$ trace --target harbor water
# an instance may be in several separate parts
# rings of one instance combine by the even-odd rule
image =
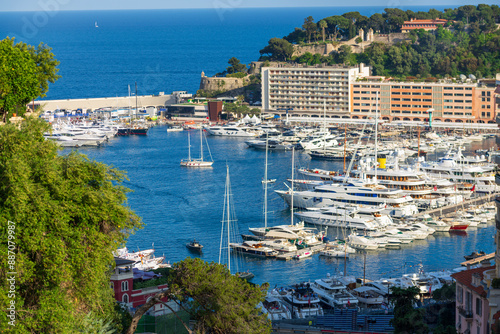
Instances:
[[[188,133],[191,133],[192,156],[196,157],[199,153],[199,132],[195,130],[169,133],[164,125],[150,129],[147,136],[115,137],[102,147],[79,149],[91,159],[105,163],[126,172],[129,179],[123,184],[132,190],[128,195],[128,204],[143,220],[146,226],[128,239],[127,247],[132,251],[154,247],[156,256],[164,255],[167,262],[173,263],[197,255],[206,261],[218,261],[226,174],[226,164],[229,168],[234,205],[240,233],[249,234],[248,227],[264,227],[264,194],[262,182],[264,176],[265,152],[248,148],[243,139],[208,137],[207,141],[215,161],[212,168],[201,169],[180,167],[179,162],[188,156]],[[452,233],[436,233],[425,240],[415,241],[399,250],[368,251],[365,262],[363,253],[351,254],[348,260],[323,258],[317,254],[303,260],[285,261],[247,257],[239,260],[239,271],[249,270],[256,275],[252,282],[282,286],[324,277],[328,273],[345,273],[359,277],[363,277],[364,265],[367,278],[397,277],[417,270],[416,266],[421,263],[425,271],[437,271],[459,267],[464,260],[463,256],[481,250],[490,253],[494,251],[494,223],[490,222],[486,228],[474,228],[460,234]],[[278,180],[269,186],[268,209],[269,225],[287,224],[291,223],[290,210],[273,190],[286,188],[283,183],[292,174],[292,152],[270,152],[268,158],[268,178]],[[295,166],[339,170],[343,169],[342,163],[311,160],[307,153],[295,152]],[[192,254],[185,246],[193,238],[205,246],[201,255]],[[488,147],[494,143],[494,138],[481,142],[466,146],[470,150]],[[61,154],[69,152],[66,148]]]

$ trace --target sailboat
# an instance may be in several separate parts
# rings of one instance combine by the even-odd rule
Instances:
[[[231,231],[231,225],[237,222],[233,209],[231,189],[229,171],[229,166],[226,166],[227,170],[225,190],[224,201],[224,206],[221,229],[220,249],[219,256],[219,264],[223,263],[223,250],[227,250],[227,267],[231,273],[231,249],[237,244],[231,244],[231,233],[235,234],[234,231]],[[249,280],[255,276],[248,271],[246,272],[239,272],[237,271],[234,275],[238,277],[247,280]],[[228,239],[224,238],[226,233],[227,238]]]
[[[98,25],[96,20],[95,23],[95,28],[98,28]]]
[[[203,130],[204,129],[200,128],[200,158],[196,159],[192,158],[191,155],[190,134],[188,132],[188,159],[185,159],[181,160],[180,165],[186,167],[211,167],[213,163],[213,160],[211,156],[210,150],[207,142],[207,148],[208,148],[211,160],[210,161],[204,160],[203,153]]]

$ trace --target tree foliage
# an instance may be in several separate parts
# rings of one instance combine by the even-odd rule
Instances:
[[[347,39],[353,37],[352,32],[362,28],[366,30],[371,28],[382,33],[398,32],[404,20],[411,18],[423,19],[442,18],[456,21],[447,27],[439,26],[436,31],[414,30],[408,34],[408,40],[391,45],[374,42],[365,47],[362,53],[349,53],[346,48],[340,48],[338,53],[327,56],[315,55],[303,55],[292,59],[299,63],[316,64],[320,61],[326,64],[343,63],[353,65],[362,62],[369,64],[372,68],[373,74],[403,78],[410,76],[423,79],[428,77],[447,76],[456,77],[460,74],[472,74],[479,78],[484,77],[491,77],[500,71],[500,32],[495,23],[500,22],[500,7],[493,5],[480,5],[476,6],[463,6],[453,10],[449,8],[443,12],[432,9],[427,12],[414,12],[391,8],[385,10],[383,14],[376,13],[369,18],[361,15],[357,12],[346,13],[341,16],[330,16],[319,21],[326,22],[325,35],[328,40]],[[317,33],[311,36],[322,35],[323,28],[319,27]],[[294,35],[299,36],[301,32],[296,29]],[[294,40],[288,37],[289,42]]]
[[[396,333],[406,333],[410,334],[417,333],[428,333],[427,325],[423,321],[423,310],[414,308],[415,297],[419,294],[420,290],[416,287],[411,287],[406,289],[397,287],[391,287],[391,299],[394,304],[394,317],[391,321],[392,324]]]
[[[230,273],[226,266],[213,263],[208,263],[198,258],[194,259],[188,258],[183,261],[174,264],[169,285],[171,296],[180,303],[191,313],[192,319],[196,320],[195,331],[201,333],[270,333],[271,327],[266,315],[261,313],[255,306],[264,299],[268,285],[254,286]]]
[[[235,57],[231,57],[228,62],[231,66],[227,67],[226,71],[227,71],[228,74],[242,73],[246,73],[247,69],[246,65],[239,62],[241,61]]]
[[[26,104],[39,97],[44,97],[48,89],[48,84],[54,82],[59,78],[57,66],[59,63],[54,57],[50,48],[42,43],[36,48],[23,42],[15,44],[14,38],[6,38],[0,42],[0,116],[4,121],[10,117],[14,112],[22,116],[26,110]]]
[[[261,60],[282,61],[286,61],[290,59],[294,51],[293,46],[291,43],[284,39],[277,38],[273,38],[269,40],[268,45],[259,51],[261,55]]]
[[[92,313],[91,321],[105,325],[111,320],[116,324],[119,320],[114,309],[115,303],[113,293],[109,287],[110,267],[113,262],[112,251],[122,244],[130,233],[141,227],[140,219],[125,205],[127,189],[119,184],[126,178],[123,173],[106,165],[90,160],[83,155],[75,152],[59,156],[56,144],[45,139],[43,133],[50,129],[43,121],[29,118],[18,126],[8,124],[0,128],[0,233],[2,237],[0,251],[0,279],[6,283],[7,272],[16,271],[16,292],[14,298],[8,297],[6,285],[2,284],[0,294],[0,306],[3,311],[14,299],[16,307],[16,328],[17,332],[42,333],[58,333],[79,332],[79,325],[89,320],[87,314]],[[15,225],[15,269],[9,267],[7,237],[9,220]],[[2,312],[0,316],[0,332],[8,329],[6,313]]]

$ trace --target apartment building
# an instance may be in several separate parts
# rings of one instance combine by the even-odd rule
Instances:
[[[461,123],[494,123],[497,111],[493,86],[474,83],[448,83],[394,82],[383,81],[382,77],[375,80],[359,81],[352,84],[351,95],[351,118],[360,119],[373,116],[375,112],[378,92],[378,110],[382,119],[390,121],[428,121],[428,110],[433,109],[432,116],[433,120],[439,121]]]
[[[279,67],[265,67],[261,69],[262,79],[262,108],[264,112],[278,114],[282,116],[287,114],[295,116],[321,116],[325,112],[330,117],[349,117],[351,111],[350,94],[350,86],[357,79],[369,76],[370,68],[361,64],[356,67],[334,66],[325,66],[321,65],[312,67],[299,65],[291,66],[287,64]]]

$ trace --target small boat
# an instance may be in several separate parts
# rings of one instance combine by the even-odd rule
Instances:
[[[320,251],[319,255],[321,256],[337,258],[349,258],[349,254],[347,252],[336,249],[328,249],[326,250]]]
[[[184,131],[184,128],[180,126],[171,126],[167,128],[167,132],[177,132]]]
[[[267,180],[263,180],[261,181],[263,185],[264,184],[267,183],[267,184],[271,183],[275,183],[276,181],[276,179],[269,179]]]
[[[185,159],[181,160],[180,165],[184,167],[212,167],[213,161],[213,160],[207,161],[209,160],[204,160],[203,153],[203,131],[201,127],[200,129],[200,158],[193,158],[192,159],[191,154],[190,135],[188,133],[188,153],[189,151],[188,159]],[[207,142],[207,146],[208,148],[208,144]]]
[[[464,256],[465,260],[472,260],[479,257],[484,256],[487,254],[483,251],[478,252],[474,251],[469,255]]]
[[[238,272],[234,275],[237,277],[241,279],[247,280],[247,281],[252,279],[254,276],[254,274],[248,271],[246,272]]]
[[[311,257],[313,254],[313,252],[309,251],[307,251],[303,253],[298,253],[293,256],[293,259],[299,260],[304,258]]]
[[[203,245],[202,245],[194,239],[194,240],[190,242],[185,246],[190,250],[200,252],[202,251]]]

